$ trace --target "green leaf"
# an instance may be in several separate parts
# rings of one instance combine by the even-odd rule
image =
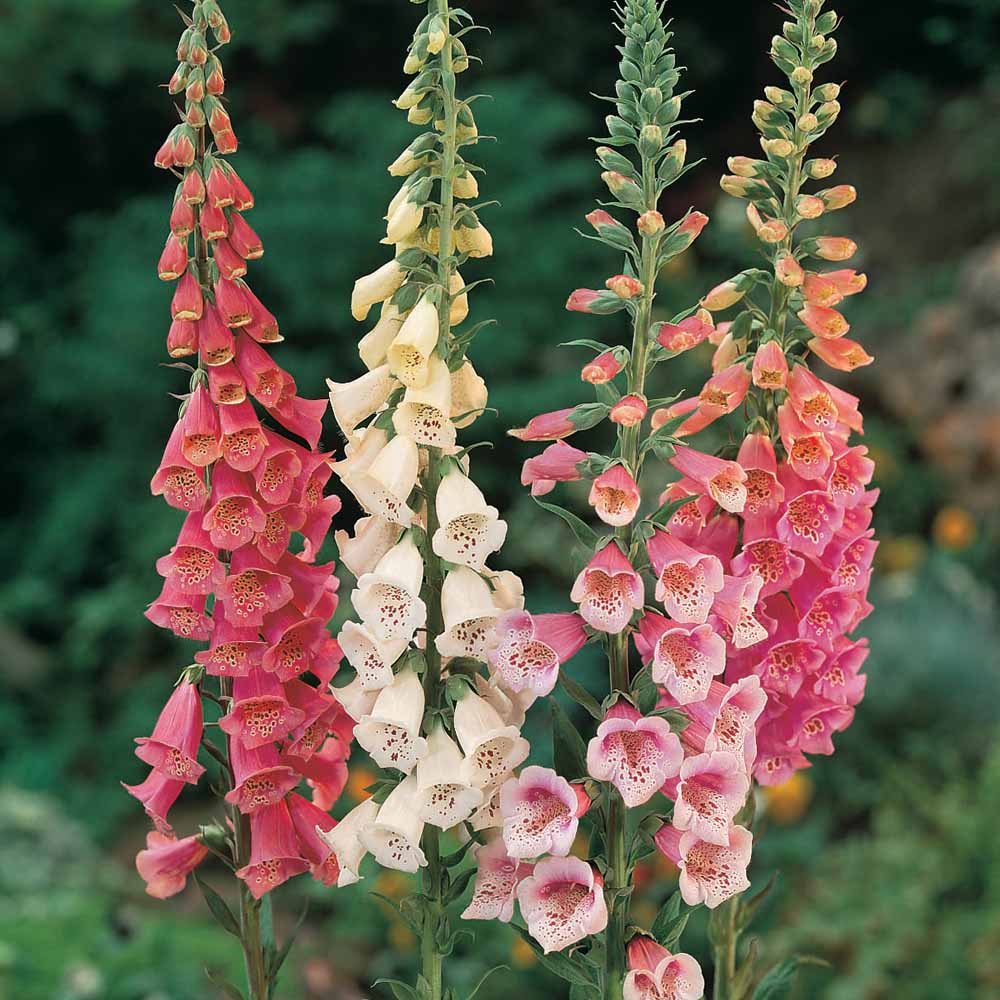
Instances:
[[[585,709],[593,718],[599,722],[603,720],[603,715],[600,704],[584,687],[561,671],[559,677],[559,682],[568,696],[576,703]]]
[[[599,354],[611,349],[609,345],[604,344],[595,340],[585,339],[579,339],[561,343],[560,342],[559,347],[587,347]]]
[[[582,738],[563,709],[557,702],[553,701],[551,707],[553,730],[553,760],[556,771],[567,780],[571,781],[586,776],[586,747]]]
[[[738,934],[749,926],[758,911],[773,889],[779,876],[779,872],[774,871],[765,886],[744,903],[740,907],[736,924]]]
[[[791,988],[794,983],[796,972],[800,966],[805,965],[829,966],[828,962],[813,956],[795,956],[779,963],[771,968],[758,985],[753,994],[753,1000],[777,1000],[788,995]]]
[[[658,709],[650,713],[656,716],[664,719],[670,724],[671,730],[677,733],[683,732],[691,723],[691,719],[682,712],[676,709]]]
[[[683,902],[680,892],[676,890],[659,911],[651,929],[651,934],[661,945],[671,951],[676,947],[689,919],[690,909]]]
[[[652,679],[648,668],[644,668],[634,678],[632,686],[632,692],[636,702],[636,707],[641,714],[647,715],[653,712],[659,699],[659,691]]]
[[[545,502],[535,497],[535,502],[542,508],[558,516],[569,526],[580,543],[589,548],[595,548],[599,537],[597,533],[581,519],[571,512],[557,505]]]
[[[228,905],[217,892],[202,879],[200,875],[194,873],[195,880],[213,916],[223,929],[237,938],[242,938],[239,924]]]
[[[295,940],[307,917],[309,910],[309,904],[307,900],[294,927],[287,936],[284,944],[274,955],[268,971],[269,979],[275,980],[287,957]]]
[[[516,925],[512,925],[522,938],[529,944],[541,965],[567,982],[580,986],[593,988],[598,985],[586,967],[574,961],[571,957],[559,952],[554,952],[546,955],[526,930]]]
[[[371,985],[375,986],[384,985],[388,986],[397,1000],[419,1000],[418,995],[414,988],[400,981],[386,978],[380,978]]]
[[[587,430],[597,425],[607,417],[610,411],[609,405],[604,403],[596,402],[577,405],[568,416],[568,420],[572,423],[576,430]]]
[[[445,903],[450,903],[462,897],[469,883],[476,874],[476,868],[469,868],[456,876],[445,897]]]
[[[656,525],[662,526],[667,524],[676,511],[692,500],[696,499],[700,494],[693,494],[678,499],[665,502],[655,513],[645,519]]]
[[[489,978],[495,973],[501,970],[509,970],[508,966],[504,964],[500,964],[486,971],[480,978],[469,994],[466,1000],[473,1000],[479,991]]]
[[[206,976],[213,985],[222,992],[222,994],[230,1000],[244,1000],[242,992],[237,987],[227,980],[219,973],[215,972],[206,966],[204,970]]]

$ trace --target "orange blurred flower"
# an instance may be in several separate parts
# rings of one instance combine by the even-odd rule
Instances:
[[[953,505],[948,505],[939,510],[934,520],[932,530],[932,536],[936,544],[944,548],[955,550],[961,550],[967,548],[976,538],[976,524],[971,515],[963,508]]]

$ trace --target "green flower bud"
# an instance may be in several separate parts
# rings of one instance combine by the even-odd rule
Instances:
[[[639,148],[642,155],[648,157],[655,156],[660,150],[662,146],[663,136],[662,130],[658,125],[650,124],[643,127],[640,136]]]

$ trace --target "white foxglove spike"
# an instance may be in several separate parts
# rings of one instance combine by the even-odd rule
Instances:
[[[352,597],[353,606],[373,635],[381,642],[396,640],[410,641],[415,631],[426,623],[426,607],[419,595],[423,581],[423,560],[420,552],[410,536],[406,535],[382,557],[374,569],[358,579],[357,588]]]
[[[437,649],[444,656],[468,656],[485,661],[487,652],[495,643],[495,628],[499,612],[493,603],[489,586],[481,576],[466,567],[459,567],[449,572],[442,587],[442,604],[445,632],[435,638]]]
[[[451,375],[451,416],[456,428],[463,428],[472,424],[485,409],[488,401],[488,392],[485,382],[475,371],[471,363],[467,361]]]
[[[343,481],[349,478],[358,476],[366,472],[388,441],[388,435],[386,431],[374,426],[370,426],[350,434],[345,448],[345,458],[339,461],[331,463],[331,467],[337,476]]]
[[[413,518],[413,511],[406,503],[418,478],[419,456],[417,446],[411,439],[398,434],[377,454],[367,469],[356,475],[342,476],[342,480],[366,511],[403,526],[409,526]]]
[[[396,543],[402,530],[401,526],[376,516],[367,516],[360,519],[355,523],[353,537],[343,530],[335,532],[335,540],[342,562],[357,579],[372,571],[379,561]]]
[[[344,624],[339,637],[339,643],[347,659],[355,670],[362,689],[366,691],[379,691],[393,682],[392,666],[408,647],[408,638],[399,638],[386,641],[382,640],[364,626],[349,620]]]
[[[427,822],[442,829],[448,829],[468,819],[483,802],[483,792],[463,780],[463,757],[459,748],[441,725],[437,725],[427,739],[427,753],[417,764],[416,774],[418,786],[423,795],[421,818]]]
[[[425,297],[420,300],[404,321],[387,352],[387,360],[394,375],[405,385],[411,387],[420,387],[426,384],[429,375],[428,364],[437,344],[439,335],[439,320],[437,307]]]
[[[446,363],[437,356],[432,356],[427,365],[428,374],[426,382],[419,387],[408,386],[402,401],[393,412],[393,425],[398,433],[412,438],[417,444],[434,448],[451,449],[456,443],[456,429],[450,418],[452,408],[451,397],[451,378]]]
[[[379,810],[376,818],[361,831],[360,841],[383,867],[412,873],[427,864],[420,842],[425,823],[420,814],[423,797],[417,785],[416,777],[410,776],[395,787]]]
[[[357,883],[361,878],[359,871],[361,862],[367,852],[359,837],[362,830],[374,821],[380,808],[372,799],[367,799],[353,809],[331,829],[326,831],[319,827],[316,828],[316,833],[334,853],[339,870],[338,888]]]
[[[386,363],[388,349],[395,338],[407,314],[402,314],[396,306],[387,301],[383,303],[379,322],[358,342],[358,354],[365,365],[370,371]]]
[[[339,426],[347,436],[362,422],[383,408],[389,396],[398,383],[391,375],[388,365],[383,365],[348,383],[337,383],[328,379],[329,396],[332,410]]]
[[[482,571],[487,557],[503,545],[507,532],[507,523],[499,519],[499,513],[495,507],[487,505],[483,494],[475,484],[459,470],[453,469],[442,479],[437,493],[436,508],[439,527],[432,539],[433,551],[443,560]]]
[[[420,680],[412,670],[406,669],[396,675],[392,683],[381,690],[370,713],[360,720],[354,731],[355,739],[381,767],[395,768],[408,774],[426,751],[426,740],[419,735],[425,704],[423,689]]]
[[[484,788],[490,787],[525,760],[530,748],[516,726],[506,724],[495,708],[480,696],[470,691],[461,698],[455,708],[454,721],[456,736],[465,755],[466,780],[475,787]]]

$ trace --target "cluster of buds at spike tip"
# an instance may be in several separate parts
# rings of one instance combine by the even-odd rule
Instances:
[[[463,39],[468,31],[467,15],[434,2],[415,32],[404,69],[414,77],[396,102],[412,122],[430,126],[391,163],[389,173],[404,180],[386,210],[386,243],[394,247],[395,257],[355,283],[350,309],[359,322],[378,306],[378,318],[357,345],[366,372],[348,383],[329,382],[331,408],[346,439],[345,454],[332,468],[365,513],[351,532],[336,534],[342,559],[357,580],[350,600],[356,617],[344,625],[338,638],[354,678],[334,689],[336,697],[355,721],[354,738],[388,776],[374,792],[366,820],[353,828],[354,857],[372,856],[381,866],[420,874],[423,882],[421,927],[435,951],[452,935],[438,902],[447,868],[436,846],[442,831],[456,828],[478,841],[480,876],[466,918],[510,917],[517,880],[531,873],[531,865],[512,862],[503,848],[501,807],[535,772],[515,775],[530,749],[519,728],[532,701],[552,691],[562,666],[587,640],[582,621],[577,614],[533,615],[525,610],[521,580],[494,565],[508,528],[474,481],[468,448],[458,444],[458,431],[473,424],[487,406],[487,388],[466,355],[479,325],[468,322],[469,292],[459,268],[491,253],[492,239],[468,201],[478,195],[477,168],[466,156],[478,140],[471,105],[455,96],[456,75],[469,66]],[[558,800],[572,814],[536,833],[565,841],[578,809],[576,794],[558,787]],[[510,864],[509,905],[492,903]]]
[[[191,357],[190,386],[150,487],[185,516],[175,544],[156,564],[164,586],[145,614],[151,622],[177,636],[206,644],[183,672],[149,737],[138,738],[137,756],[151,767],[146,780],[127,789],[143,804],[155,828],[136,863],[151,895],[162,897],[181,891],[187,874],[211,851],[226,857],[248,899],[257,900],[290,877],[306,871],[326,885],[341,880],[340,859],[315,833],[335,827],[329,812],[344,787],[353,722],[328,688],[343,656],[326,628],[339,602],[333,564],[316,561],[340,500],[323,492],[333,472],[319,446],[325,402],[300,398],[294,378],[271,358],[267,347],[281,340],[276,320],[244,281],[249,263],[264,252],[259,238],[244,217],[255,198],[225,156],[237,148],[231,124],[220,102],[225,85],[217,48],[230,40],[229,27],[216,0],[196,0],[185,24],[170,92],[185,97],[183,119],[157,157],[157,165],[173,171],[178,179],[167,244],[157,269],[162,279],[175,282],[167,349],[172,358]],[[168,813],[186,784],[197,784],[205,770],[199,755],[221,763],[229,821],[177,840]],[[203,735],[202,698],[220,705],[223,745]],[[260,963],[262,945],[241,934],[249,963]],[[251,996],[262,997],[260,982],[251,982]]]

